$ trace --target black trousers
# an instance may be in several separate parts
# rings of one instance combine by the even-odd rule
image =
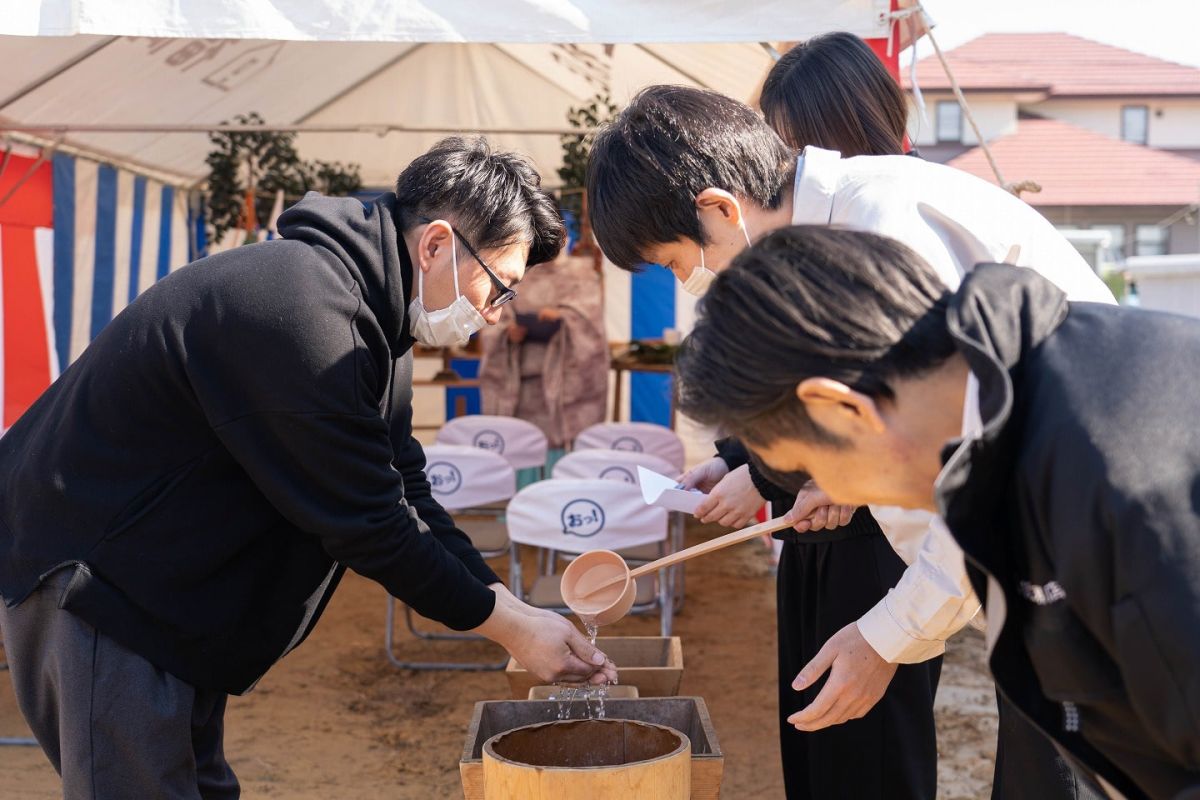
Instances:
[[[814,732],[798,732],[786,718],[813,701],[824,684],[824,678],[805,691],[794,692],[790,682],[833,634],[862,616],[896,584],[905,567],[864,508],[847,529],[813,534],[785,533],[777,583],[778,613],[780,742],[787,799],[792,800],[900,800],[935,798],[937,757],[933,709],[942,658],[900,666],[881,701],[863,718]]]
[[[48,758],[63,779],[63,800],[123,800],[130,798],[165,800],[236,800],[241,790],[223,752],[223,717],[227,698],[223,692],[200,690],[159,669],[58,606],[58,600],[73,572],[69,568],[54,574],[18,606],[8,609],[0,598],[0,623],[18,706]]]

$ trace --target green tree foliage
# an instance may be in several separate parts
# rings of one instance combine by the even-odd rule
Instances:
[[[360,165],[337,162],[307,161],[300,159],[294,145],[295,133],[262,131],[258,132],[216,132],[209,137],[214,147],[205,160],[209,168],[207,201],[210,236],[219,240],[226,232],[243,225],[247,192],[253,192],[255,215],[260,225],[269,221],[278,191],[283,190],[286,204],[297,202],[306,192],[315,190],[328,195],[346,195],[361,190]],[[252,113],[235,117],[235,124],[261,125],[265,122],[259,114]]]
[[[562,135],[560,140],[563,151],[563,165],[556,171],[563,184],[562,207],[579,217],[582,213],[582,195],[578,190],[585,189],[587,162],[594,135],[590,133]],[[573,128],[592,129],[608,121],[617,113],[618,109],[606,92],[595,96],[582,106],[570,108],[566,119]]]

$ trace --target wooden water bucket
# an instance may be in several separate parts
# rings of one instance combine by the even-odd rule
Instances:
[[[719,800],[723,776],[724,756],[718,737],[704,701],[699,697],[661,697],[636,699],[610,699],[605,702],[608,719],[627,719],[663,725],[684,733],[691,742],[691,800]],[[562,710],[561,702],[544,700],[496,700],[476,702],[467,731],[459,766],[464,800],[484,800],[483,749],[485,743],[497,735],[522,727],[555,720]],[[568,703],[569,719],[583,719],[586,715],[586,703],[580,699]]]
[[[638,798],[642,800],[688,800],[691,790],[691,743],[686,735],[666,726],[621,719],[564,720],[525,726],[492,736],[483,746],[484,800],[529,800],[536,797],[557,800],[596,800],[600,798]]]

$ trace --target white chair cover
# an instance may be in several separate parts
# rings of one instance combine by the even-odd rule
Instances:
[[[441,444],[471,446],[501,454],[516,469],[543,467],[547,459],[548,441],[539,427],[527,421],[510,417],[487,415],[470,415],[451,419],[437,432],[436,443]]]
[[[593,425],[580,432],[574,442],[574,450],[598,449],[617,450],[647,453],[657,456],[675,467],[676,471],[683,471],[685,463],[685,452],[682,440],[670,429],[656,424],[640,422],[610,422]]]
[[[662,541],[667,538],[667,514],[664,509],[646,505],[637,486],[614,480],[598,479],[585,480],[549,479],[531,485],[521,490],[508,505],[506,516],[510,539],[514,542],[566,553],[579,553],[599,549],[621,550]]]
[[[641,466],[667,476],[674,477],[678,472],[673,465],[652,454],[617,450],[588,449],[575,451],[567,454],[556,463],[552,472],[552,478],[581,479],[598,479],[620,480],[626,483],[638,484],[637,467]]]
[[[430,484],[433,497],[446,509],[468,509],[510,499],[516,492],[515,469],[503,457],[493,452],[469,446],[435,444],[425,448],[426,460],[425,472]]]

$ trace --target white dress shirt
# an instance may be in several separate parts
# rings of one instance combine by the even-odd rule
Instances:
[[[1033,268],[1063,289],[1072,301],[1116,302],[1107,287],[1066,239],[1040,213],[1002,189],[965,172],[908,156],[866,156],[844,159],[836,152],[808,146],[799,162],[794,191],[793,224],[834,225],[886,235],[905,243],[930,263],[950,290],[957,289],[963,275],[980,262],[1006,262]],[[926,660],[944,652],[945,640],[973,618],[981,606],[967,579],[963,555],[941,518],[929,512],[871,505],[872,512],[895,550],[909,566],[895,587],[857,622],[861,635],[888,662],[911,663]]]

